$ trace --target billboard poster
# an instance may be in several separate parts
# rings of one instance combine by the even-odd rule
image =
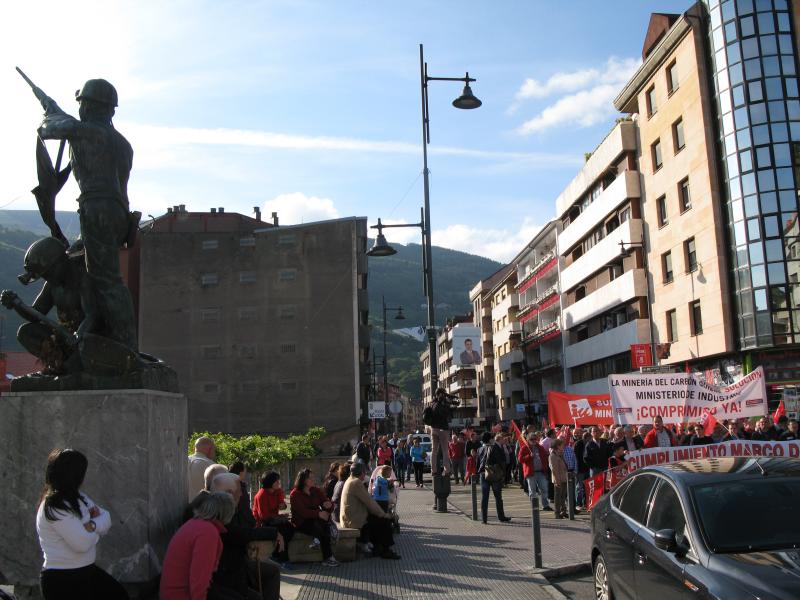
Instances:
[[[482,360],[481,352],[480,331],[478,327],[463,324],[459,324],[452,328],[452,338],[453,364],[457,366],[464,367],[480,365]]]

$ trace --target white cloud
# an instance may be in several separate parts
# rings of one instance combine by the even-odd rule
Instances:
[[[266,202],[263,209],[265,218],[269,219],[272,212],[277,212],[280,223],[285,225],[305,223],[315,221],[334,219],[339,217],[339,213],[331,199],[305,195],[301,192],[294,192],[280,195]]]
[[[611,56],[603,69],[585,69],[580,71],[556,73],[543,83],[533,79],[526,80],[516,94],[514,103],[509,111],[514,112],[524,100],[542,98],[553,94],[570,92],[539,111],[537,115],[523,123],[517,130],[521,135],[530,135],[560,125],[568,124],[580,127],[589,127],[608,119],[617,112],[612,103],[619,90],[629,79],[641,63],[638,59],[627,58],[621,60]]]

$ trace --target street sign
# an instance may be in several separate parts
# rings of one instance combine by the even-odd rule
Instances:
[[[651,346],[648,344],[632,344],[630,346],[632,367],[635,369],[637,368],[653,366],[652,353]]]
[[[381,401],[376,401],[374,402],[369,402],[368,410],[369,412],[368,417],[371,419],[386,419],[386,406],[385,402]]]
[[[394,400],[389,403],[389,411],[393,414],[398,414],[402,412],[403,408],[402,404],[399,400]]]
[[[524,404],[516,404],[516,412],[519,413],[524,413],[526,410],[526,405]]]

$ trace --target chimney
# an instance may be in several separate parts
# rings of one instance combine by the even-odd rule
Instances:
[[[261,212],[260,207],[256,206],[257,207],[253,207],[253,210],[255,215],[255,219],[260,222],[261,220]]]
[[[170,214],[173,212],[173,208],[172,207],[168,207],[167,209],[167,213]]]
[[[173,208],[173,212],[175,213],[179,212],[179,207],[178,205],[174,205]]]
[[[218,210],[219,213],[224,213],[225,211],[224,207],[219,207]]]
[[[275,227],[279,226],[278,213],[276,212],[272,212],[272,218],[273,224]]]
[[[217,208],[212,207],[210,210],[211,213],[214,214],[217,212]]]
[[[180,204],[182,205],[179,205],[179,211],[182,212],[186,212],[186,206],[184,204]]]

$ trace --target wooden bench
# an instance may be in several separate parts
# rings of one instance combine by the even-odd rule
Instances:
[[[321,562],[323,559],[321,547],[313,545],[313,538],[301,532],[295,532],[288,549],[290,562],[297,563]],[[339,535],[333,546],[334,555],[340,562],[349,562],[356,560],[356,544],[360,535],[360,531],[356,529],[346,529],[339,529]],[[270,560],[275,548],[275,541],[259,541],[248,544],[248,557],[252,560]]]

